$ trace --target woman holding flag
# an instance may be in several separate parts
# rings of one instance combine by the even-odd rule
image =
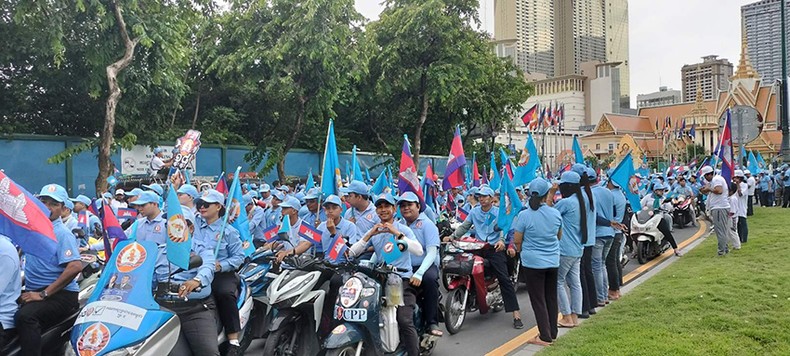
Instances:
[[[199,217],[196,222],[194,239],[202,243],[215,252],[215,259],[214,278],[211,284],[219,315],[229,341],[229,347],[227,355],[237,355],[241,354],[239,339],[239,333],[241,329],[237,305],[238,291],[240,281],[235,272],[241,265],[245,257],[240,237],[239,232],[222,218],[227,212],[225,205],[225,198],[223,194],[213,189],[209,189],[196,201],[199,213]]]

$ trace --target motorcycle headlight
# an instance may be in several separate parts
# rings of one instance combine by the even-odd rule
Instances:
[[[356,304],[360,297],[362,291],[363,283],[359,278],[353,277],[348,279],[344,285],[340,289],[339,294],[341,305],[346,308],[348,308]]]

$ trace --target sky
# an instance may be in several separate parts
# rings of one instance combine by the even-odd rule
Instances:
[[[632,108],[635,107],[636,95],[658,91],[659,86],[666,86],[672,89],[681,89],[681,66],[701,62],[701,56],[714,54],[727,59],[737,67],[740,56],[741,31],[740,6],[757,1],[755,0],[629,0],[629,41]],[[355,0],[358,11],[371,20],[377,19],[382,7],[379,0]],[[493,33],[493,0],[481,0],[480,16],[486,30]]]

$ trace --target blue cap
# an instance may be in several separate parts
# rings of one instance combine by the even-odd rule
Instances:
[[[86,207],[91,205],[91,199],[84,195],[79,195],[75,198],[70,200],[72,200],[74,202],[79,202],[83,203]]]
[[[290,192],[290,187],[286,185],[281,185],[281,186],[277,188],[277,189],[286,193]]]
[[[579,184],[581,178],[579,174],[576,172],[572,171],[568,171],[562,173],[560,181],[562,183],[566,183]]]
[[[340,191],[346,194],[351,193],[362,195],[369,195],[369,188],[364,182],[356,180],[352,180],[348,187],[340,188]]]
[[[164,151],[165,150],[160,147],[155,147],[153,151],[154,155],[155,155]]]
[[[662,183],[658,182],[656,182],[653,187],[653,191],[658,190],[665,190],[667,189]]]
[[[159,199],[161,198],[152,191],[145,191],[140,195],[138,199],[131,203],[129,204],[136,205],[143,205],[149,203],[154,203],[159,204]]]
[[[64,206],[70,210],[73,210],[74,208],[74,204],[72,200],[70,199],[68,199],[64,201]]]
[[[255,198],[259,198],[260,196],[260,194],[255,190],[252,190],[248,191],[248,193],[249,194],[253,197]]]
[[[299,200],[300,204],[304,204],[305,194],[301,192],[297,192],[299,193],[295,193],[294,196],[296,198]]]
[[[481,186],[477,193],[476,194],[476,195],[485,196],[494,196],[495,194],[495,192],[490,187],[486,186]]]
[[[253,195],[249,193],[243,195],[243,206],[245,206],[249,205],[253,203]]]
[[[333,194],[328,196],[323,203],[324,206],[328,204],[334,204],[338,206],[342,206],[342,202],[340,198],[336,195]]]
[[[249,188],[253,190],[257,190],[258,186],[256,183],[251,183],[249,186]]]
[[[65,188],[57,184],[50,184],[43,186],[38,196],[45,196],[49,197],[58,202],[64,203],[69,200],[68,194],[65,189]]]
[[[607,170],[606,174],[609,179],[608,178],[608,182],[612,184],[614,186],[619,188],[619,186],[613,179],[612,181],[612,176],[614,172],[614,169],[612,168],[608,170]]]
[[[463,196],[459,194],[455,197],[455,201],[457,204],[461,204],[464,203],[465,199],[464,196]]]
[[[139,188],[135,188],[130,191],[125,193],[126,196],[138,196],[143,193],[143,190]]]
[[[272,195],[273,195],[273,197],[281,201],[285,201],[286,197],[284,193],[278,190],[275,190]]]
[[[290,196],[289,196],[281,203],[278,205],[282,208],[292,208],[298,211],[299,210],[301,209],[301,205],[298,199],[294,197]]]
[[[587,166],[583,164],[579,163],[576,163],[572,165],[571,170],[572,171],[576,173],[580,176],[587,172]]]
[[[542,178],[535,178],[529,185],[529,190],[531,194],[535,193],[539,196],[543,196],[547,194],[551,185],[548,181]]]
[[[394,206],[395,204],[395,200],[393,196],[389,193],[382,193],[375,197],[374,205],[378,206],[378,203],[383,201],[389,203],[389,204]]]
[[[472,196],[478,193],[479,191],[480,190],[476,187],[471,187],[466,193],[465,195],[467,196],[472,195]]]
[[[200,198],[200,194],[195,186],[188,184],[183,184],[177,191],[178,194],[186,194],[190,196],[194,199]]]
[[[242,188],[245,190],[249,190],[249,184],[245,183],[243,185],[242,183]]]
[[[223,194],[218,191],[214,189],[208,189],[203,192],[198,201],[205,203],[218,203],[224,206],[225,204],[225,198]]]
[[[400,195],[398,203],[405,202],[411,202],[416,203],[419,205],[420,202],[418,196],[414,193],[410,191],[409,191]]]
[[[142,187],[149,190],[154,192],[160,196],[161,196],[164,194],[164,190],[162,186],[156,183],[149,185],[142,185]]]
[[[597,179],[597,173],[593,168],[589,167],[588,166],[586,172],[590,181],[593,181]]]
[[[314,187],[306,192],[308,193],[305,195],[305,199],[308,200],[313,199],[317,199],[320,197],[321,193],[320,189]]]
[[[270,186],[267,184],[262,184],[259,190],[261,193],[270,192]]]

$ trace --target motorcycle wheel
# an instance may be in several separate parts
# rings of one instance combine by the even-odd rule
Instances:
[[[449,290],[449,286],[448,288],[451,278],[451,277],[447,275],[443,270],[441,273],[441,279],[443,286],[445,290]]]
[[[676,224],[679,228],[681,228],[685,227],[686,223],[685,218],[685,214],[678,214]]]
[[[453,290],[448,293],[445,303],[445,326],[450,334],[455,334],[459,332],[465,319],[466,309],[463,305],[463,301],[465,288],[461,287]]]
[[[637,253],[638,261],[640,264],[644,264],[647,262],[649,253],[650,251],[650,242],[648,241],[639,241],[638,244],[637,249]]]
[[[326,350],[325,356],[349,356],[356,355],[356,349],[353,345],[349,345],[338,349],[330,349]]]
[[[266,340],[265,346],[263,351],[263,355],[271,356],[288,355],[299,355],[298,349],[299,341],[295,342],[296,349],[292,350],[287,349],[290,344],[291,344],[292,338],[299,338],[296,334],[296,323],[290,323],[277,330],[272,332]]]

